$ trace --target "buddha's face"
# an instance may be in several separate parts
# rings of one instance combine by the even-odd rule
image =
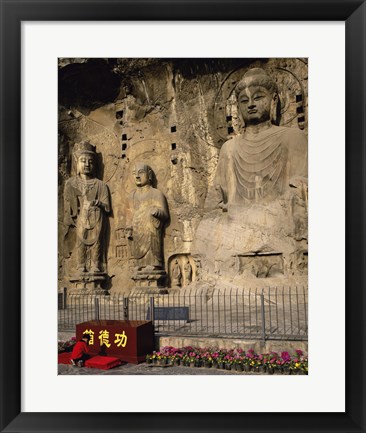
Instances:
[[[78,173],[82,175],[86,175],[89,176],[93,175],[95,166],[94,157],[93,155],[88,153],[84,153],[79,156],[77,165]]]
[[[238,107],[241,114],[246,125],[253,124],[258,124],[270,120],[272,102],[277,99],[277,95],[272,93],[264,87],[257,85],[251,85],[243,89],[239,95],[238,102]]]
[[[135,178],[135,182],[137,186],[142,187],[149,184],[150,183],[148,171],[145,166],[141,165],[136,165],[135,169],[133,173]]]

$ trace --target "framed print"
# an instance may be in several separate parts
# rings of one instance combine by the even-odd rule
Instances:
[[[1,2],[1,307],[1,431],[218,431],[275,431],[290,428],[294,431],[364,431],[364,203],[365,5],[363,1],[322,1],[309,5],[306,1],[252,3],[248,2],[93,2]],[[303,333],[302,343],[309,352],[309,375],[272,374],[202,374],[191,377],[194,367],[186,373],[147,374],[131,369],[131,373],[89,374],[86,367],[57,367],[56,340],[62,317],[59,303],[92,292],[93,317],[103,322],[105,305],[122,313],[112,319],[153,321],[169,343],[171,327],[196,328],[195,342],[205,333],[229,340],[230,333],[215,327],[215,286],[227,294],[248,281],[266,281],[268,289],[255,294],[255,310],[243,306],[242,317],[228,296],[232,337],[241,325],[262,341],[265,353],[274,353],[267,341],[270,333],[283,338],[276,313],[291,315],[291,348],[295,348],[294,338]],[[295,295],[281,311],[271,293],[273,282],[289,278],[309,284],[309,299]],[[166,312],[161,300],[184,294],[190,299],[173,314],[190,315],[186,325],[159,318],[159,314],[171,314],[177,303]],[[116,338],[110,341],[105,329],[86,328],[100,346],[127,345],[132,336],[113,329]],[[148,301],[126,296],[115,287],[149,292]],[[262,219],[266,228],[281,214],[281,240],[275,222],[267,234],[254,229]],[[252,149],[250,131],[257,137],[261,128],[263,157]],[[240,208],[241,199],[251,204],[254,214]],[[251,233],[250,242],[240,237],[243,225]],[[307,270],[307,220],[309,224],[309,274]],[[134,315],[133,306],[146,306],[140,316]],[[198,305],[196,287],[205,293]],[[256,310],[256,324],[246,316]],[[57,297],[56,285],[67,294]],[[214,214],[204,213],[212,202]],[[308,181],[305,148],[309,154]],[[267,214],[259,212],[265,200]],[[228,241],[240,245],[228,250]],[[305,146],[294,150],[302,139]]]

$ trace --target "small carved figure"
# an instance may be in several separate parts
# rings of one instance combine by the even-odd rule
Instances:
[[[189,285],[191,283],[192,279],[192,267],[190,263],[188,257],[187,260],[185,264],[184,265],[184,269],[183,267],[184,273],[184,279],[185,285]]]
[[[151,168],[147,164],[137,163],[133,172],[137,188],[132,191],[129,200],[129,206],[127,216],[127,238],[132,242],[132,246],[131,250],[139,271],[143,270],[148,271],[163,268],[163,256],[162,237],[165,224],[169,217],[168,208],[165,196],[157,189],[152,186],[153,173]]]
[[[180,266],[177,259],[175,259],[175,260],[172,267],[172,286],[181,286],[182,274]]]
[[[74,154],[77,166],[77,175],[68,179],[65,185],[64,196],[64,209],[65,215],[64,222],[67,228],[72,226],[76,227],[77,241],[77,270],[81,273],[87,272],[92,273],[103,272],[101,261],[104,254],[105,241],[104,237],[105,227],[105,219],[110,210],[110,198],[108,186],[102,181],[95,177],[96,159],[95,147],[87,142],[82,142],[75,145]],[[90,254],[90,260],[87,258]]]

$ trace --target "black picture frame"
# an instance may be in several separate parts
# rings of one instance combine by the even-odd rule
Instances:
[[[164,1],[160,0],[98,1],[83,0],[70,2],[53,0],[29,1],[0,0],[1,30],[1,124],[0,183],[1,187],[0,206],[0,255],[1,298],[0,307],[1,362],[0,369],[1,399],[0,428],[2,432],[154,432],[284,432],[365,432],[365,294],[365,256],[364,252],[365,220],[365,66],[366,49],[365,38],[366,8],[365,1],[341,0],[320,0],[316,1],[296,0],[198,0],[193,2],[188,0]],[[346,29],[346,321],[346,413],[115,413],[21,413],[21,233],[21,21],[98,21],[138,20],[253,21],[345,21]],[[334,261],[335,269],[337,260],[335,255]]]

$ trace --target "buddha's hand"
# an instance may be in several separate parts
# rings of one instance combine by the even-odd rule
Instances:
[[[159,218],[160,214],[160,210],[156,207],[152,207],[150,210],[150,214],[155,217],[158,218]]]
[[[219,206],[220,210],[221,208],[223,212],[227,212],[228,211],[228,207],[227,203],[220,203]]]
[[[125,235],[126,233],[126,238],[130,240],[134,239],[133,238],[133,232],[132,228],[128,227],[130,228],[126,228]]]
[[[91,200],[90,205],[92,207],[102,207],[102,203],[97,199],[96,199],[92,201]]]

